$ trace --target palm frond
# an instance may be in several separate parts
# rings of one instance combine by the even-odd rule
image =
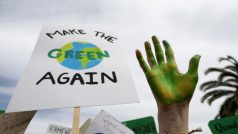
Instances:
[[[221,90],[216,90],[208,92],[202,97],[201,101],[203,104],[203,102],[208,99],[209,105],[211,105],[212,101],[213,101],[215,100],[211,100],[211,102],[209,102],[210,98],[209,100],[208,97],[209,99],[209,97],[214,99],[215,98],[219,99],[216,97],[220,97],[219,98],[227,95],[232,94],[235,92],[230,90],[225,90],[219,89]]]
[[[221,57],[220,59],[219,57],[219,62],[226,61],[227,61],[233,64],[233,65],[238,66],[238,64],[237,60],[233,57],[228,55],[227,58]]]
[[[219,87],[226,87],[238,89],[238,85],[229,83],[230,82],[219,82],[221,83],[217,82],[213,81],[215,82],[211,83],[213,82],[209,83],[203,83],[206,84],[201,86],[203,86],[201,90],[205,92],[210,89],[213,89]]]
[[[227,55],[227,58],[234,61],[236,63],[238,63],[238,62],[233,56]]]
[[[208,68],[205,72],[205,76],[206,75],[212,72],[221,72],[221,73],[225,71],[224,69],[220,68],[210,67],[212,68]]]
[[[228,93],[226,94],[218,94],[211,96],[208,100],[207,98],[207,102],[210,106],[212,103],[212,102],[224,96],[226,96],[232,93]]]
[[[214,85],[218,84],[218,81],[214,80],[210,80],[212,81],[208,81],[201,84],[200,89],[201,90],[202,90],[208,86],[213,85]]]
[[[238,80],[238,75],[235,74],[231,72],[225,72],[221,74],[220,75],[218,78],[218,82],[222,82],[224,78],[228,78],[226,77],[231,78],[236,78],[234,79]]]
[[[223,68],[225,70],[229,70],[234,72],[238,74],[238,67],[232,66],[230,65]]]
[[[218,83],[219,88],[220,86],[227,87],[238,88],[238,85],[237,84],[233,84],[226,82],[222,82]]]
[[[238,80],[231,78],[225,80],[222,82],[230,83],[234,83],[238,84]]]

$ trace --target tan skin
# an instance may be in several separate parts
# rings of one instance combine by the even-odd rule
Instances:
[[[195,89],[198,79],[198,67],[200,58],[199,54],[192,57],[189,63],[189,67],[188,72],[184,74],[180,73],[177,67],[175,60],[173,51],[170,45],[167,41],[162,41],[165,49],[165,56],[159,41],[157,37],[153,35],[152,40],[154,45],[155,51],[155,57],[152,51],[150,44],[147,40],[145,43],[145,48],[148,62],[149,66],[148,66],[139,50],[136,50],[136,55],[140,65],[147,79],[149,85],[157,103],[158,107],[158,113],[159,129],[160,133],[188,133],[188,115],[189,103],[191,99]]]

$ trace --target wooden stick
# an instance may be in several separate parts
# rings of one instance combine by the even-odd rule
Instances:
[[[74,110],[73,117],[73,121],[72,134],[79,134],[79,128],[80,114],[80,107],[75,107]]]

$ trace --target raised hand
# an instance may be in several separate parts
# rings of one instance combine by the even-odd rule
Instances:
[[[136,55],[138,60],[141,67],[144,72],[151,89],[157,102],[167,105],[169,105],[180,102],[187,101],[189,102],[192,96],[196,86],[198,79],[198,67],[200,58],[199,54],[192,57],[189,63],[189,67],[187,73],[184,74],[180,73],[177,67],[175,60],[173,51],[170,45],[167,41],[163,41],[163,43],[165,50],[165,52],[166,62],[164,57],[164,53],[156,36],[153,36],[152,39],[154,45],[156,58],[155,58],[153,53],[149,41],[145,42],[145,47],[147,58],[147,60],[149,64],[149,66],[148,66],[139,50],[136,50]]]

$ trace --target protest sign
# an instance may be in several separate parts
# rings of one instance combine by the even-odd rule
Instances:
[[[126,58],[120,48],[125,47],[120,41],[119,36],[114,32],[110,32],[103,28],[85,28],[78,26],[45,26],[41,32],[36,46],[25,70],[17,85],[16,89],[6,111],[11,112],[45,109],[85,106],[106,105],[113,104],[134,103],[139,101],[130,73],[128,66],[125,60]]]
[[[238,116],[229,116],[231,117],[220,118],[222,119],[214,120],[210,121],[208,125],[209,125],[209,127],[213,134],[237,134],[238,132]]]
[[[89,118],[80,128],[80,134],[84,134],[85,132],[91,124],[92,122],[91,118],[90,120]]]
[[[44,134],[71,134],[71,128],[67,127],[59,126],[61,125],[50,124],[48,128],[47,129],[46,133]]]
[[[146,117],[133,120],[122,122],[122,124],[123,124],[132,130],[134,133],[139,134],[157,134],[157,132],[155,122],[153,117],[151,116],[147,117]]]
[[[50,124],[47,129],[46,134],[70,134],[72,133],[72,129],[69,127],[67,127],[59,125],[54,124]],[[86,130],[90,125],[92,121],[93,120],[89,119],[80,127],[80,134],[84,134]]]
[[[84,134],[135,134],[131,130],[122,124],[114,118],[109,114],[104,111],[101,111],[96,117],[88,128]]]

